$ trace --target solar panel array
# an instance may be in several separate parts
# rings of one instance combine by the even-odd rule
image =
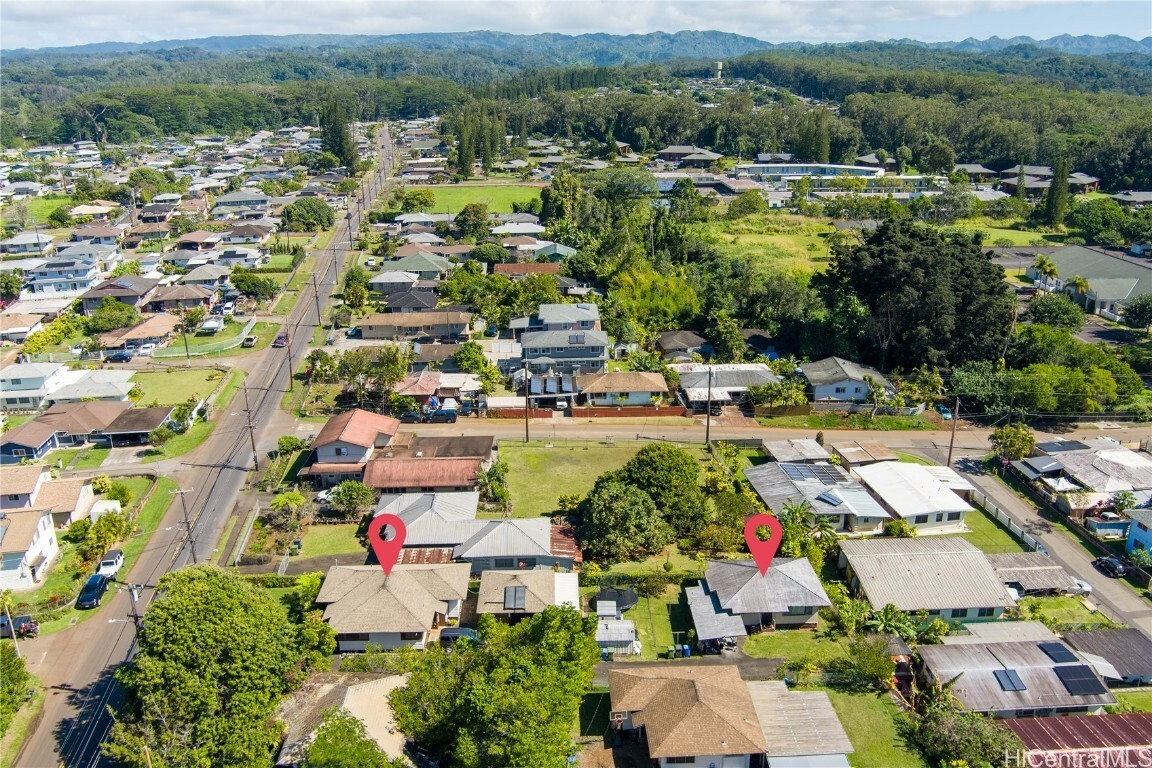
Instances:
[[[780,467],[792,481],[815,480],[827,485],[835,485],[844,481],[843,475],[832,465],[810,464],[780,463]]]
[[[1082,665],[1055,666],[1055,672],[1071,695],[1095,695],[1107,693],[1107,689],[1088,665]]]
[[[1079,658],[1061,643],[1041,643],[1037,646],[1056,663],[1078,662]]]
[[[995,677],[1003,690],[1008,691],[1019,691],[1026,690],[1026,686],[1021,679],[1017,671],[1013,669],[993,670]]]

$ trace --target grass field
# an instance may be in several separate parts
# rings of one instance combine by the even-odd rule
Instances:
[[[1064,241],[1065,235],[1061,233],[1050,233],[1020,229],[1014,223],[986,218],[970,219],[958,222],[955,226],[959,229],[971,231],[982,231],[985,235],[984,246],[990,247],[998,240],[1009,240],[1013,246],[1024,246],[1029,245],[1034,241],[1042,240],[1051,245],[1058,245]]]
[[[541,187],[522,184],[480,184],[474,185],[463,184],[459,185],[436,185],[421,187],[410,186],[406,189],[427,189],[435,194],[435,203],[427,213],[457,213],[468,203],[478,202],[487,204],[489,213],[512,213],[512,202],[525,203],[540,195]]]
[[[63,205],[72,205],[72,200],[70,196],[52,194],[44,197],[30,198],[24,201],[28,208],[29,216],[41,225],[41,232],[48,226],[47,221],[49,215],[57,208]],[[4,212],[0,212],[0,218],[6,222],[6,208]]]
[[[917,751],[906,744],[897,727],[897,721],[900,711],[887,693],[850,693],[834,690],[827,690],[831,701],[854,749],[854,753],[849,756],[850,765],[862,768],[926,768],[926,763]]]
[[[662,571],[665,562],[671,562],[675,571],[683,572],[690,571],[698,571],[700,567],[695,558],[680,553],[678,546],[672,543],[664,552],[656,554],[641,561],[628,561],[617,563],[608,568],[608,573],[621,574],[641,574]]]
[[[104,447],[92,446],[77,460],[72,468],[75,470],[92,469],[98,468],[109,455],[110,449]]]
[[[290,314],[296,303],[300,295],[295,292],[284,292],[273,309],[273,313],[277,315],[286,315]]]
[[[184,433],[175,435],[159,449],[153,448],[146,451],[142,458],[142,463],[150,463],[183,455],[195,449],[209,437],[216,427],[216,423],[210,422],[198,421]]]
[[[761,426],[772,428],[798,428],[818,430],[853,429],[863,429],[883,431],[917,431],[939,429],[936,425],[922,416],[887,416],[881,415],[871,418],[866,414],[819,413],[808,415],[764,417],[756,419]]]
[[[641,444],[622,446],[607,446],[600,443],[573,444],[557,443],[554,447],[518,446],[514,443],[502,442],[499,449],[502,460],[509,464],[508,485],[513,506],[513,516],[521,518],[548,515],[556,510],[559,496],[563,494],[588,494],[600,474],[620,467],[641,449]],[[541,482],[541,478],[547,478],[547,482]]]
[[[144,392],[139,404],[146,405],[154,401],[164,405],[175,405],[186,401],[194,395],[203,398],[212,393],[218,387],[221,372],[212,368],[192,368],[190,369],[173,369],[169,371],[143,371],[135,374],[131,379],[132,383],[139,386]]]
[[[1088,609],[1081,598],[1072,596],[1047,596],[1043,597],[1027,598],[1021,602],[1021,614],[1026,618],[1030,616],[1031,612],[1038,609],[1044,617],[1049,618],[1061,624],[1078,625],[1078,628],[1108,628],[1116,625],[1102,614]]]
[[[799,659],[809,654],[815,654],[824,659],[833,659],[845,656],[845,638],[828,633],[824,621],[818,618],[817,630],[793,629],[781,629],[774,632],[768,632],[748,637],[743,650],[749,656],[760,658],[779,658],[791,660]]]
[[[770,213],[763,215],[751,216],[733,221],[718,219],[698,226],[697,232],[725,255],[748,260],[754,270],[778,273],[807,274],[823,268],[829,253],[827,237],[834,229],[826,220],[781,213]]]
[[[194,353],[205,347],[215,347],[222,343],[235,338],[241,334],[246,323],[228,317],[225,322],[224,328],[214,333],[203,333],[189,334],[187,338],[189,350]],[[183,337],[179,336],[174,339],[171,346],[179,350],[183,350]]]
[[[357,524],[351,524],[309,525],[304,535],[300,556],[309,558],[345,554],[365,554],[365,550],[356,537]]]
[[[250,335],[254,335],[258,338],[255,346],[247,348],[239,345],[220,354],[224,356],[231,357],[259,352],[269,346],[280,329],[280,324],[271,322],[257,322],[253,327]]]
[[[677,585],[670,585],[663,596],[652,598],[641,598],[636,606],[623,614],[624,618],[634,621],[642,651],[640,659],[652,661],[666,653],[667,648],[674,643],[684,644],[688,642],[687,633],[692,627],[691,617],[683,590]]]
[[[1011,535],[1007,529],[981,509],[977,508],[965,515],[965,522],[972,532],[960,535],[987,554],[1010,553],[1017,553],[1029,551],[1020,542]]]
[[[227,409],[240,387],[244,379],[244,372],[238,369],[234,369],[228,373],[227,379],[214,398],[213,405],[218,409],[222,410]]]
[[[1137,692],[1117,692],[1115,696],[1121,704],[1131,708],[1134,712],[1152,713],[1152,691],[1141,691]]]

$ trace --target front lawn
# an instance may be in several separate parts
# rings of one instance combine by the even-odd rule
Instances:
[[[230,357],[258,352],[268,347],[274,339],[280,329],[280,324],[269,322],[256,322],[249,334],[257,337],[257,343],[252,347],[237,346],[226,351],[221,355]]]
[[[525,203],[539,196],[542,187],[523,184],[478,184],[474,185],[463,184],[457,185],[410,186],[406,189],[426,189],[435,195],[435,203],[427,213],[458,213],[466,204],[477,202],[486,204],[489,213],[512,213],[512,202]]]
[[[359,525],[355,523],[347,524],[313,524],[309,526],[304,534],[300,557],[309,558],[348,554],[366,555],[366,551],[357,539],[356,534]]]
[[[578,733],[580,737],[596,737],[606,735],[610,727],[609,715],[611,710],[610,693],[606,686],[594,686],[584,694],[580,706],[578,716]]]
[[[826,689],[836,712],[854,748],[854,753],[849,756],[850,765],[865,768],[926,768],[927,764],[918,752],[906,743],[898,729],[898,722],[901,712],[887,693],[851,693]]]
[[[1012,536],[1009,530],[981,509],[977,507],[972,511],[967,513],[964,520],[965,524],[971,529],[970,533],[961,534],[961,536],[987,554],[1028,552],[1021,542]]]
[[[879,415],[873,418],[868,414],[845,414],[828,412],[794,416],[758,417],[757,422],[762,426],[770,428],[797,428],[817,430],[834,430],[838,429],[892,431],[914,431],[939,429],[936,425],[923,416],[891,416]]]
[[[1074,596],[1025,597],[1018,606],[1021,616],[1026,619],[1034,618],[1051,622],[1068,629],[1095,629],[1116,627],[1115,623],[1097,611],[1088,610],[1082,598]]]
[[[549,515],[556,511],[559,496],[563,494],[586,495],[592,488],[598,476],[607,471],[618,469],[636,454],[643,445],[609,446],[599,442],[575,443],[559,442],[550,448],[534,444],[527,447],[503,440],[499,446],[500,459],[508,464],[508,483],[512,504],[512,516],[519,518]]]
[[[111,451],[107,447],[91,446],[74,464],[72,469],[76,470],[93,469],[100,467]]]
[[[1152,691],[1135,691],[1131,692],[1116,692],[1115,696],[1120,703],[1130,708],[1133,712],[1152,713]]]
[[[241,335],[246,323],[227,317],[223,328],[215,333],[196,333],[187,335],[188,349],[192,354],[208,348],[215,350],[220,345]],[[176,336],[171,344],[171,348],[183,351],[183,336]]]
[[[765,632],[749,637],[745,642],[744,651],[747,655],[758,658],[779,658],[789,660],[798,660],[808,655],[813,655],[826,660],[844,657],[846,639],[842,636],[831,633],[823,619],[818,619],[817,628],[813,630],[797,629],[780,629],[770,632]]]
[[[183,455],[198,447],[215,429],[217,423],[211,422],[198,421],[184,433],[177,434],[161,447],[146,449],[142,458],[142,463],[150,463]]]
[[[166,371],[144,371],[136,373],[131,380],[133,384],[139,386],[143,392],[138,405],[145,406],[154,401],[162,405],[177,405],[185,402],[194,396],[204,398],[211,394],[218,386],[223,373],[215,368],[179,368],[173,367]]]

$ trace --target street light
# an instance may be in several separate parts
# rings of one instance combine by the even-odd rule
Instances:
[[[528,361],[524,360],[522,363],[524,394],[524,403],[525,421],[524,425],[525,431],[524,441],[526,445],[529,441],[529,414],[530,410],[529,403],[529,396],[530,374]]]

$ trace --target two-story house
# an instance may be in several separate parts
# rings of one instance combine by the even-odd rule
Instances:
[[[0,369],[0,408],[7,410],[29,411],[38,409],[50,394],[65,383],[67,367],[57,363],[20,363]]]
[[[609,342],[607,334],[599,330],[584,331],[580,330],[553,330],[548,331],[526,332],[521,336],[522,360],[533,373],[598,373],[606,370]]]
[[[1131,553],[1138,550],[1152,551],[1152,510],[1145,508],[1129,510],[1127,514],[1131,519],[1126,542],[1126,552]]]
[[[601,331],[599,306],[589,303],[565,304],[540,304],[536,314],[527,317],[515,318],[510,322],[509,327],[515,338],[519,338],[523,333],[543,331]]]
[[[159,283],[158,279],[126,274],[102,282],[80,296],[85,316],[90,316],[97,310],[106,298],[112,298],[124,304],[139,309],[146,306],[154,290]]]
[[[101,278],[100,272],[94,263],[70,258],[55,257],[46,261],[29,271],[26,277],[26,286],[22,295],[37,298],[76,297],[87,291],[97,284]]]
[[[88,224],[77,228],[72,234],[72,241],[77,242],[85,242],[99,245],[118,246],[124,232],[119,228],[98,224]]]
[[[108,276],[123,260],[123,254],[117,245],[100,244],[89,242],[82,242],[64,246],[57,250],[57,258],[64,259],[73,259],[93,264],[101,276]]]
[[[270,205],[270,198],[259,190],[243,189],[220,196],[215,202],[215,206],[212,210],[212,219],[221,220],[240,218],[247,218],[253,215],[261,216],[267,213]]]
[[[354,409],[330,418],[312,443],[314,452],[313,463],[309,469],[310,475],[326,479],[326,484],[331,485],[347,479],[362,480],[365,466],[376,450],[390,446],[401,424],[395,418],[359,409]]]
[[[2,469],[3,487],[0,491],[0,589],[24,590],[31,589],[42,579],[59,549],[50,511],[46,509],[33,509],[33,500],[39,491],[50,479],[50,474],[45,467],[29,465]]]

